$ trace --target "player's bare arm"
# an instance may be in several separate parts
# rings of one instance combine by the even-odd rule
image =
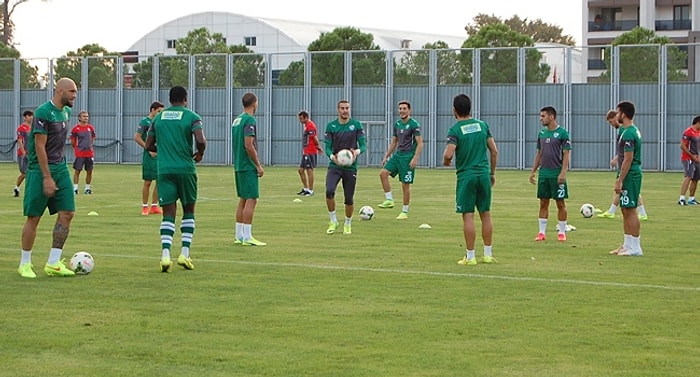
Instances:
[[[202,160],[206,146],[206,139],[202,129],[196,129],[194,133],[196,152],[194,153],[193,158],[195,162],[199,162]]]

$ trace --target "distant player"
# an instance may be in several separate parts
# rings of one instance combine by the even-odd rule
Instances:
[[[14,190],[14,197],[19,197],[20,193],[20,186],[25,179],[28,162],[27,142],[29,134],[31,131],[31,125],[34,113],[30,110],[25,110],[23,113],[23,122],[18,127],[16,131],[17,135],[17,156],[20,174],[17,178]]]
[[[94,164],[94,141],[96,137],[95,128],[89,123],[89,116],[88,112],[83,110],[78,115],[79,123],[74,126],[71,132],[70,137],[71,144],[74,148],[75,158],[73,165],[74,170],[73,183],[74,194],[78,194],[79,177],[83,168],[86,172],[85,185],[84,194],[92,194],[91,186]]]
[[[678,202],[679,205],[694,205],[698,204],[695,198],[695,194],[698,182],[700,178],[700,116],[696,116],[693,120],[692,125],[686,129],[683,133],[680,144],[681,154],[681,160],[684,170],[684,178],[681,185],[680,192],[680,196]],[[689,197],[686,202],[685,194],[689,190]]]
[[[147,137],[147,133],[155,116],[161,112],[164,107],[162,103],[156,101],[151,104],[149,114],[140,121],[137,131],[134,136],[134,141],[143,149],[142,160],[142,177],[143,181],[142,192],[142,208],[141,213],[144,217],[150,214],[163,214],[158,205],[157,174],[157,153],[149,151],[145,149],[145,141]],[[153,182],[152,200],[149,211],[149,195],[150,187]]]
[[[407,101],[400,101],[398,105],[399,119],[394,123],[392,140],[382,161],[383,167],[380,172],[380,179],[385,195],[385,201],[377,206],[381,208],[394,208],[394,203],[389,180],[389,176],[394,177],[398,175],[401,183],[403,204],[402,212],[395,218],[401,220],[408,219],[408,213],[411,195],[411,186],[415,178],[415,170],[423,148],[423,140],[419,123],[411,117],[411,104]]]
[[[186,270],[193,270],[194,266],[189,254],[195,228],[195,207],[197,199],[197,185],[198,179],[195,163],[202,161],[206,145],[206,139],[203,132],[201,116],[187,108],[187,92],[184,87],[175,86],[170,89],[169,96],[171,106],[156,115],[151,126],[145,143],[147,150],[158,153],[158,177],[159,201],[163,214],[160,230],[162,253],[160,263],[161,272],[170,272],[173,264],[170,255],[175,229],[175,218],[177,214],[177,200],[181,203],[183,214],[180,227],[181,237],[181,252],[176,262]]]
[[[314,122],[310,119],[307,111],[303,110],[298,113],[298,119],[301,124],[303,129],[302,134],[302,159],[298,171],[302,184],[302,190],[296,194],[306,196],[312,196],[314,193],[314,170],[317,165],[317,154],[323,151],[320,146],[317,128]]]
[[[537,184],[537,196],[540,200],[539,211],[539,231],[535,241],[544,241],[546,238],[545,234],[548,220],[550,199],[554,199],[557,206],[557,216],[559,224],[558,241],[562,242],[566,241],[567,211],[565,201],[568,196],[568,188],[566,180],[566,174],[569,166],[571,143],[568,132],[557,124],[556,111],[553,107],[547,106],[540,109],[540,120],[543,127],[538,134],[537,143],[537,150],[534,160],[531,174],[529,179],[532,184]]]

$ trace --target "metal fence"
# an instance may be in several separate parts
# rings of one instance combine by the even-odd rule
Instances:
[[[579,48],[552,46],[533,48],[455,50],[348,51],[316,53],[122,57],[61,58],[38,60],[0,59],[0,122],[5,125],[0,133],[0,161],[13,161],[15,132],[23,110],[36,107],[51,98],[55,77],[71,77],[80,85],[74,113],[86,109],[96,130],[96,161],[108,163],[140,163],[141,150],[132,139],[152,100],[167,102],[170,85],[184,85],[189,91],[189,107],[203,116],[208,148],[204,164],[231,164],[230,123],[242,109],[240,99],[245,92],[252,91],[258,95],[258,143],[261,159],[265,165],[298,165],[301,152],[301,128],[296,115],[300,109],[308,110],[322,134],[326,124],[336,118],[337,100],[349,99],[353,118],[366,124],[369,151],[359,159],[362,164],[378,166],[391,136],[391,126],[398,117],[397,104],[400,99],[412,102],[412,116],[420,122],[426,145],[419,166],[439,167],[447,131],[454,122],[451,99],[458,93],[467,93],[473,100],[473,116],[488,122],[500,150],[499,165],[504,168],[530,169],[539,127],[539,109],[547,105],[557,108],[559,123],[569,130],[573,143],[572,169],[606,170],[614,149],[614,134],[605,121],[605,113],[621,99],[633,101],[638,109],[635,121],[642,131],[644,143],[643,167],[648,170],[681,170],[678,147],[682,133],[697,113],[700,73],[695,45],[639,46],[602,46]],[[73,159],[73,152],[67,144],[67,159]]]

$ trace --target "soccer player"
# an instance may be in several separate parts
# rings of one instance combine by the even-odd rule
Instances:
[[[142,177],[143,181],[142,192],[142,208],[141,213],[144,217],[150,214],[163,214],[157,204],[158,200],[157,179],[157,153],[149,151],[145,149],[145,141],[147,137],[147,133],[155,116],[163,110],[164,105],[158,101],[154,101],[151,105],[149,114],[140,121],[137,131],[134,136],[134,141],[143,149],[142,162]],[[150,187],[153,182],[152,199],[149,211],[149,195]]]
[[[462,214],[463,226],[463,233],[466,245],[466,256],[457,263],[463,265],[476,265],[475,250],[476,234],[474,216],[475,207],[479,212],[482,225],[481,233],[484,247],[484,254],[481,261],[488,264],[496,262],[492,252],[492,237],[493,229],[490,211],[492,187],[495,183],[495,175],[498,153],[495,142],[486,123],[480,120],[471,117],[471,100],[466,94],[459,94],[453,98],[453,113],[457,121],[448,131],[447,144],[443,154],[443,166],[450,166],[452,159],[456,156],[455,164],[457,177],[456,194],[456,212]]]
[[[695,198],[695,194],[698,182],[700,179],[700,150],[699,146],[700,142],[700,116],[696,116],[693,120],[692,125],[687,128],[683,133],[680,144],[681,154],[681,160],[684,170],[684,178],[681,185],[680,192],[679,205],[694,205],[698,204]],[[689,197],[686,202],[685,194],[689,189]]]
[[[612,203],[608,211],[598,214],[598,218],[615,218],[615,213],[619,205],[619,194],[613,193]],[[609,110],[606,116],[607,121],[617,132],[618,139],[622,131],[617,119],[617,112],[614,110]],[[639,206],[637,207],[639,219],[642,221],[648,220],[648,216],[644,206],[641,193],[639,194]],[[611,167],[619,168],[619,165],[617,161],[617,151],[610,163]]]
[[[307,111],[303,110],[298,113],[299,121],[303,127],[302,136],[302,159],[298,171],[302,184],[302,190],[297,193],[298,195],[311,196],[314,194],[314,170],[317,165],[317,157],[318,153],[323,151],[320,147],[320,143],[317,134],[317,128],[314,122],[309,119],[309,115]]]
[[[78,189],[79,177],[83,168],[86,171],[85,186],[84,194],[92,194],[91,186],[92,176],[94,165],[94,142],[96,135],[93,125],[89,124],[89,116],[88,112],[83,110],[78,115],[79,123],[74,126],[71,132],[70,139],[72,145],[74,149],[75,156],[75,160],[73,164],[74,171],[73,182],[73,189],[75,194],[78,194]]]
[[[338,225],[335,196],[337,185],[342,180],[344,194],[345,214],[343,233],[347,235],[352,234],[351,226],[354,209],[354,196],[357,178],[357,156],[366,151],[366,137],[361,123],[350,117],[350,104],[348,100],[340,100],[337,105],[338,118],[327,124],[324,138],[325,152],[330,159],[326,177],[326,202],[330,220],[326,233],[334,234]],[[354,158],[352,165],[346,167],[339,164],[336,158],[336,152],[347,148],[352,151]]]
[[[48,276],[73,276],[74,274],[63,262],[61,258],[64,245],[68,236],[71,222],[75,211],[75,196],[71,189],[71,176],[65,161],[64,148],[71,111],[77,95],[77,87],[74,81],[68,78],[62,78],[57,81],[53,98],[36,109],[27,143],[28,163],[22,213],[27,217],[22,232],[22,244],[21,257],[18,273],[25,278],[36,278],[31,259],[33,246],[36,238],[38,225],[44,212],[48,208],[50,215],[58,214],[52,233],[52,245],[44,271]]]
[[[25,179],[28,162],[27,147],[27,142],[29,134],[31,131],[31,126],[34,114],[32,110],[25,110],[23,113],[23,122],[18,127],[16,131],[17,137],[17,156],[19,169],[20,173],[16,181],[16,185],[14,189],[14,197],[19,197],[20,193],[20,186]]]
[[[145,144],[146,150],[158,153],[157,174],[159,201],[163,214],[160,230],[162,253],[160,262],[161,272],[170,272],[173,264],[170,254],[175,230],[175,219],[177,212],[177,201],[180,201],[183,212],[180,229],[181,235],[181,253],[176,262],[186,270],[193,270],[194,266],[189,253],[195,227],[195,208],[197,197],[197,175],[195,163],[202,161],[206,145],[206,139],[203,132],[201,116],[187,108],[187,92],[184,87],[175,86],[170,89],[169,96],[171,106],[157,114],[152,123]],[[193,137],[196,150],[193,155]]]
[[[641,133],[634,124],[635,107],[631,102],[623,101],[617,104],[618,121],[623,129],[618,141],[618,162],[620,166],[617,179],[614,186],[614,191],[620,195],[620,205],[623,217],[624,241],[622,247],[614,250],[609,253],[624,256],[639,256],[643,254],[640,244],[640,222],[636,210],[643,177],[641,166],[642,156],[642,146]]]
[[[544,241],[546,238],[545,234],[548,220],[550,199],[554,198],[557,208],[559,225],[558,230],[558,241],[562,242],[566,241],[567,211],[565,201],[568,196],[568,189],[566,179],[566,174],[569,164],[571,144],[568,132],[557,124],[556,111],[553,107],[547,106],[540,109],[540,121],[543,126],[538,135],[537,142],[537,150],[529,179],[532,184],[537,184],[537,196],[540,200],[539,213],[539,231],[535,241]]]
[[[264,246],[267,244],[252,237],[252,226],[255,210],[259,196],[259,180],[264,174],[264,170],[259,158],[256,139],[257,135],[256,119],[254,118],[258,105],[258,98],[254,93],[246,92],[242,98],[243,112],[233,121],[231,129],[232,135],[232,150],[234,158],[234,172],[236,192],[239,199],[236,212],[236,235],[234,243],[246,246]]]
[[[394,124],[392,140],[382,161],[383,167],[380,172],[380,179],[385,195],[385,201],[377,206],[381,208],[393,208],[394,204],[388,176],[395,177],[398,173],[402,188],[403,203],[402,212],[395,218],[400,220],[407,219],[411,194],[410,189],[415,177],[415,171],[423,146],[423,139],[421,135],[420,124],[411,117],[411,104],[406,100],[398,102],[399,118]]]

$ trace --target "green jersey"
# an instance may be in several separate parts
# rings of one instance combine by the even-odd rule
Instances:
[[[400,119],[395,122],[393,129],[393,136],[397,138],[397,146],[396,151],[400,154],[414,154],[417,148],[416,137],[421,135],[420,125],[414,118],[410,118],[405,123]]]
[[[447,144],[454,144],[456,147],[455,152],[456,156],[455,161],[455,165],[457,174],[468,174],[475,175],[490,174],[490,169],[488,143],[488,139],[492,138],[488,125],[481,120],[472,118],[467,120],[461,120],[456,123],[448,130],[447,139]]]
[[[245,137],[253,137],[253,145],[257,152],[256,127],[256,119],[251,115],[245,112],[238,115],[231,125],[232,140],[233,162],[235,171],[248,171],[253,170],[257,171],[257,168],[254,162],[248,155],[245,149]]]
[[[68,121],[71,115],[71,108],[65,105],[61,111],[55,107],[51,100],[36,108],[27,146],[28,156],[28,170],[36,170],[40,169],[37,158],[35,140],[35,134],[43,134],[47,135],[47,139],[45,147],[49,164],[65,164],[65,155],[64,150],[69,128],[68,127]]]
[[[327,124],[325,131],[325,136],[324,140],[325,148],[325,153],[329,156],[343,149],[359,149],[362,154],[366,151],[366,136],[362,124],[358,121],[350,118],[347,123],[342,124],[337,119]],[[338,166],[331,160],[329,164],[329,168],[333,168],[345,170],[357,170],[357,160],[355,160],[351,166],[347,167]]]
[[[633,124],[626,128],[620,127],[621,131],[618,141],[618,171],[620,166],[621,167],[624,160],[624,156],[625,152],[633,152],[632,162],[630,168],[629,173],[641,173],[641,159],[642,145],[641,134],[638,128]]]
[[[193,134],[195,130],[202,129],[202,119],[198,114],[182,106],[172,106],[159,113],[153,120],[152,125],[148,132],[148,135],[153,135],[157,146],[158,160],[158,175],[167,174],[196,174],[195,163],[193,157]]]
[[[571,143],[568,132],[563,128],[558,126],[554,130],[550,130],[546,127],[541,129],[538,135],[537,142],[537,150],[541,152],[540,159],[539,176],[543,178],[551,178],[556,177],[560,174],[563,162],[563,154],[565,150],[571,150]]]

